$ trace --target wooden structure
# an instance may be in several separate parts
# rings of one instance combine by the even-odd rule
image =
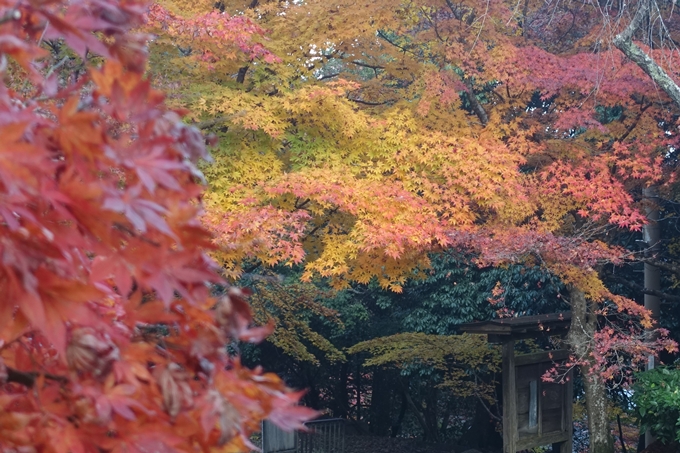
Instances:
[[[515,453],[520,450],[552,444],[554,452],[572,453],[573,418],[572,413],[573,387],[573,377],[570,369],[567,384],[544,382],[541,378],[546,371],[569,357],[569,350],[555,350],[515,356],[514,346],[515,340],[567,334],[570,325],[571,312],[554,314],[498,319],[492,321],[464,324],[458,327],[463,332],[488,335],[489,342],[502,344],[503,406],[503,435],[504,453]]]

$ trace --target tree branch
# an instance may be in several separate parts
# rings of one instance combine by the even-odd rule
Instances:
[[[324,75],[316,79],[317,80],[323,80],[339,76],[342,73],[334,73],[330,74]]]
[[[262,262],[260,261],[257,262],[252,264],[243,270],[243,274],[251,274],[262,265]]]
[[[368,68],[376,70],[377,69],[385,69],[385,67],[383,66],[377,65],[373,65],[361,62],[357,60],[354,60],[350,62],[355,65]]]
[[[67,383],[68,379],[63,376],[54,375],[49,373],[27,372],[20,371],[9,367],[7,367],[7,382],[12,382],[16,383],[21,384],[27,387],[33,387],[37,378],[42,375],[46,378],[52,380],[57,381],[63,384]]]
[[[472,81],[469,78],[465,83],[468,89],[467,93],[470,104],[475,114],[476,114],[483,126],[486,126],[489,120],[486,112],[474,93]]]
[[[680,265],[675,264],[651,258],[643,258],[639,261],[670,272],[671,272],[680,276]]]
[[[635,128],[638,124],[644,113],[652,104],[652,102],[650,102],[642,106],[637,116],[631,125],[628,126],[626,130],[622,136],[618,138],[618,141],[621,142],[626,139]]]
[[[648,15],[650,7],[649,0],[643,0],[639,2],[639,6],[637,11],[635,15],[627,27],[620,33],[614,38],[615,44],[617,40],[624,41],[632,41],[633,36],[637,30],[641,25],[644,18]]]
[[[476,393],[475,394],[475,395],[482,406],[486,411],[490,417],[495,420],[500,421],[502,421],[502,417],[499,417],[499,416],[492,413],[490,409],[485,403],[482,397]]]
[[[132,237],[137,238],[143,242],[147,243],[155,247],[160,247],[161,245],[159,243],[149,239],[144,236],[137,233],[125,225],[118,222],[114,222],[113,227],[128,234]]]
[[[190,125],[199,129],[206,129],[216,125],[230,121],[235,116],[231,115],[227,115],[229,116],[224,116],[211,119],[191,124]]]
[[[613,40],[613,44],[621,51],[632,61],[638,65],[679,107],[680,105],[680,88],[661,66],[660,66],[632,40],[633,36],[649,12],[650,8],[649,0],[642,0],[640,5],[633,19],[626,29],[616,36]]]
[[[406,47],[398,44],[391,40],[385,35],[383,31],[379,30],[377,34],[378,34],[378,36],[386,41],[390,44],[398,48],[404,52],[405,53],[410,53],[414,55],[415,55],[415,53]]]
[[[387,104],[396,101],[395,99],[391,99],[384,101],[380,102],[366,101],[358,99],[347,97],[348,100],[357,103],[370,106],[378,106]]]
[[[614,277],[616,281],[633,290],[642,292],[642,293],[658,297],[665,300],[669,301],[673,301],[677,302],[680,301],[680,296],[671,295],[661,291],[646,288],[630,280],[618,277]]]

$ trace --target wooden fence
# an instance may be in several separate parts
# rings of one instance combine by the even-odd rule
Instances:
[[[304,423],[309,431],[289,433],[281,430],[270,422],[264,421],[262,429],[262,443],[263,453],[344,453],[345,443],[345,421],[341,419],[323,419]]]
[[[305,423],[309,431],[299,433],[299,440],[297,453],[344,453],[345,441],[345,421],[342,419],[326,419],[324,420],[318,420]]]
[[[272,423],[267,420],[265,420],[262,425],[262,447],[263,453],[297,453],[298,436],[296,432],[287,432],[282,430]]]

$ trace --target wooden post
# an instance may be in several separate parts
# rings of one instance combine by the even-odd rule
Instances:
[[[514,340],[508,340],[503,343],[502,348],[502,363],[503,375],[502,379],[503,397],[503,443],[504,453],[516,453],[517,431],[517,408],[516,377],[514,347]]]

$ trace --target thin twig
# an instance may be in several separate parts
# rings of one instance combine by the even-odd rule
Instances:
[[[366,101],[358,99],[347,97],[348,100],[353,102],[370,106],[378,106],[383,105],[397,101],[395,99],[391,99],[384,101],[380,102]]]
[[[639,291],[645,294],[655,296],[668,301],[672,301],[676,302],[680,301],[680,296],[673,295],[657,290],[645,288],[645,287],[627,279],[618,277],[614,277],[615,280],[625,286],[635,291]]]

